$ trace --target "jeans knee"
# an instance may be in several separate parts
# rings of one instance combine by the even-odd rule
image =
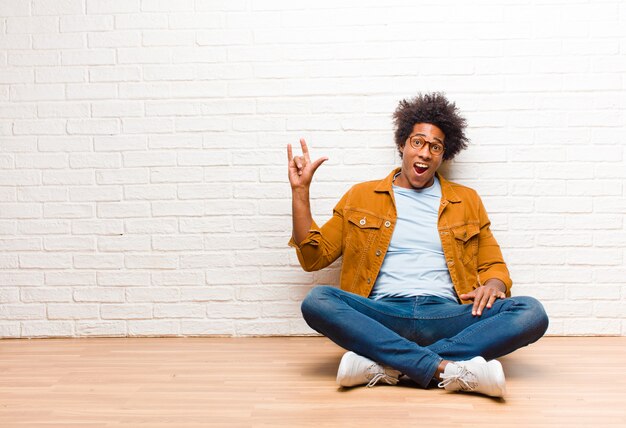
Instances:
[[[323,311],[324,302],[333,291],[335,287],[325,286],[317,286],[312,288],[304,299],[301,304],[301,311],[304,318],[307,321],[316,316]]]
[[[524,315],[523,317],[525,326],[529,331],[529,333],[534,333],[534,340],[537,340],[544,335],[548,328],[549,324],[549,318],[542,304],[535,298],[528,296],[521,296],[519,297],[514,297],[516,304],[522,306]]]

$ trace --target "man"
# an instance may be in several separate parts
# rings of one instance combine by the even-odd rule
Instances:
[[[490,230],[490,222],[480,199],[474,190],[445,180],[437,171],[443,161],[451,159],[466,146],[465,123],[454,103],[450,103],[442,93],[432,93],[401,101],[394,114],[396,144],[403,164],[383,179],[357,184],[344,195],[334,209],[332,218],[320,228],[312,219],[309,200],[309,190],[313,175],[326,158],[311,161],[305,141],[300,139],[303,156],[294,156],[288,144],[289,178],[292,190],[293,234],[289,244],[296,248],[299,261],[306,271],[320,270],[343,256],[339,289],[327,286],[314,287],[302,303],[302,313],[309,326],[349,351],[342,357],[336,380],[340,386],[373,385],[380,381],[395,385],[403,374],[425,389],[433,382],[446,390],[474,392],[496,397],[505,396],[505,379],[501,364],[495,359],[538,340],[547,331],[548,319],[542,305],[531,297],[510,297],[511,280],[499,247]]]

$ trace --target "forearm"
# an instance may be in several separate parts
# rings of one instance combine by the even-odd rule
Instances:
[[[312,224],[312,216],[310,206],[309,191],[308,187],[301,189],[292,189],[292,237],[297,244],[300,244],[307,236]]]

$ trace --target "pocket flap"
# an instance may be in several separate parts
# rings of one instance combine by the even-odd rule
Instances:
[[[348,214],[348,221],[362,229],[380,228],[383,221],[383,219],[375,216],[371,214],[353,211]]]
[[[471,238],[479,234],[480,230],[479,226],[476,224],[466,224],[452,229],[452,233],[453,233],[456,239],[466,242]]]

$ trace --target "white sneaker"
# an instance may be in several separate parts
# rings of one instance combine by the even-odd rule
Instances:
[[[346,387],[367,384],[367,387],[371,387],[381,380],[391,385],[397,384],[401,373],[387,366],[383,366],[365,357],[359,355],[350,351],[343,355],[339,366],[336,380],[338,385]]]
[[[467,361],[452,362],[447,365],[444,371],[441,375],[442,381],[437,385],[448,391],[456,391],[475,392],[494,397],[503,397],[506,391],[504,373],[501,364],[496,360],[492,360],[488,362],[483,358],[479,356]]]

